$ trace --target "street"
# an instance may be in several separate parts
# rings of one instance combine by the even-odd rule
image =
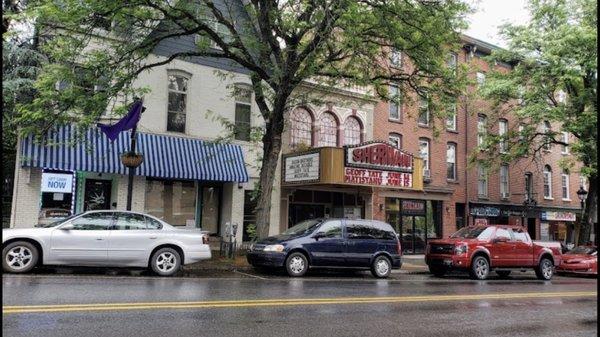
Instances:
[[[369,277],[367,273],[312,273],[303,278],[293,279],[277,274],[260,274],[253,272],[221,272],[218,276],[161,278],[151,276],[109,275],[101,270],[75,274],[39,272],[31,275],[3,275],[3,333],[7,336],[129,336],[142,335],[147,337],[171,335],[188,336],[485,336],[597,336],[597,280],[593,278],[578,278],[557,276],[550,282],[538,281],[532,273],[517,273],[504,280],[493,277],[487,281],[473,281],[464,275],[453,275],[440,279],[424,274],[394,273],[390,279],[380,280]]]

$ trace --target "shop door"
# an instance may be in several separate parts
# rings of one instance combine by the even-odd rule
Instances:
[[[93,210],[106,210],[110,208],[112,181],[110,180],[86,179],[85,183],[84,204],[84,211]]]
[[[413,216],[402,216],[401,221],[400,227],[401,243],[401,247],[404,253],[414,253],[413,227]]]
[[[414,233],[413,237],[414,243],[413,241],[414,253],[417,254],[423,254],[425,250],[426,244],[427,220],[425,216],[414,216],[414,226],[413,233]]]

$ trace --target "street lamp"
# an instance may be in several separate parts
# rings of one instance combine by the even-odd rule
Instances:
[[[588,190],[587,192],[581,184],[579,189],[576,193],[580,201],[581,205],[581,222],[578,233],[576,242],[580,241],[579,240],[581,230],[584,228],[584,208],[586,197],[588,193]]]

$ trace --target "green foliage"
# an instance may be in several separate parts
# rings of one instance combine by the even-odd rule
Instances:
[[[247,232],[251,242],[252,242],[256,241],[258,237],[257,228],[255,224],[249,224],[246,228],[246,232]]]

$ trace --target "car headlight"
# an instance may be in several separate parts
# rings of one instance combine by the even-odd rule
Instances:
[[[273,252],[283,252],[284,248],[284,246],[279,244],[275,244],[277,245],[268,245],[264,247],[264,251]]]
[[[454,250],[457,255],[463,254],[467,252],[467,245],[463,245],[456,246]]]

